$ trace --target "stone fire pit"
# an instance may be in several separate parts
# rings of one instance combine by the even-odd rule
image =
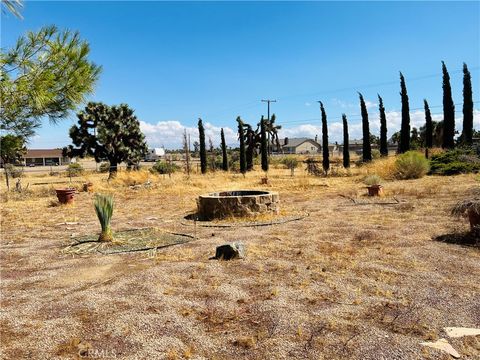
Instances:
[[[279,195],[275,192],[252,190],[239,190],[237,191],[228,191],[212,193],[199,196],[198,203],[198,215],[200,220],[207,220],[220,219],[231,216],[236,217],[248,216],[258,214],[270,213],[278,214],[279,210]]]

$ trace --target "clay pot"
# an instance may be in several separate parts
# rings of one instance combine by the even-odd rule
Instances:
[[[93,183],[89,182],[83,184],[83,191],[86,192],[92,192],[93,190]]]
[[[370,185],[372,186],[367,186],[368,192],[368,196],[379,196],[383,195],[383,186],[381,185]]]
[[[58,199],[61,204],[69,204],[73,203],[74,199],[74,195],[76,191],[75,189],[56,189],[56,194]]]

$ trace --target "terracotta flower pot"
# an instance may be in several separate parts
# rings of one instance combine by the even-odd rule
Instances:
[[[74,195],[76,191],[75,189],[56,189],[56,194],[58,199],[61,204],[68,204],[73,203],[74,199]]]
[[[379,196],[383,195],[383,186],[381,185],[370,185],[372,186],[367,186],[368,192],[368,196]]]

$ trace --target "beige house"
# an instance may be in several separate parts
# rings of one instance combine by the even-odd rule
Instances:
[[[285,154],[315,154],[319,153],[321,149],[321,145],[313,139],[305,138],[286,138],[284,139],[280,139],[280,149],[274,149],[278,152],[282,152]]]
[[[67,157],[63,157],[62,153],[62,149],[28,149],[25,155],[23,156],[22,161],[26,166],[51,166],[69,164],[71,160]]]

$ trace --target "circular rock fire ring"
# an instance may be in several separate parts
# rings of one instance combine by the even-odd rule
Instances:
[[[199,220],[208,220],[221,219],[229,217],[240,217],[269,213],[278,214],[279,210],[279,195],[275,192],[252,190],[238,190],[234,191],[226,191],[211,193],[199,196],[197,204],[198,206],[198,216]]]

